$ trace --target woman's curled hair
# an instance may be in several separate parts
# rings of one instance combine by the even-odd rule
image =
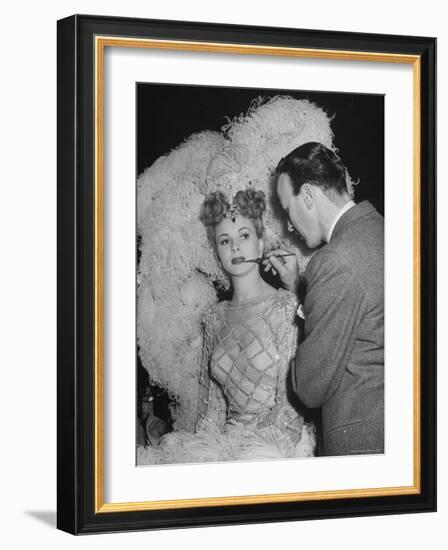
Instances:
[[[262,237],[263,230],[262,221],[262,216],[266,209],[265,196],[262,191],[257,191],[251,188],[238,191],[230,201],[222,191],[215,191],[208,194],[202,204],[199,217],[201,222],[205,225],[210,242],[214,244],[215,240],[215,228],[225,217],[229,217],[234,213],[250,219],[253,222],[258,238]]]

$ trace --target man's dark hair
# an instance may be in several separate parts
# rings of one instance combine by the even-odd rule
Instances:
[[[345,168],[337,155],[332,151],[320,143],[314,142],[308,142],[295,149],[280,161],[277,167],[276,172],[277,177],[281,174],[287,174],[291,180],[294,194],[298,195],[303,184],[307,183],[315,185],[321,188],[324,192],[333,191],[341,195],[347,192]]]

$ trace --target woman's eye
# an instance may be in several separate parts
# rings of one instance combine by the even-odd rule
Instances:
[[[228,243],[229,242],[228,239],[225,239],[221,240],[219,244],[222,246],[226,246]]]
[[[242,236],[243,239],[248,239],[250,236],[250,234],[248,233],[243,233]]]

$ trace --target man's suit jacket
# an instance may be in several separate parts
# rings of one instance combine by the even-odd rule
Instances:
[[[348,210],[337,222],[329,243],[317,252],[309,262],[306,272],[306,296],[303,307],[305,316],[305,338],[298,348],[292,371],[292,386],[304,404],[310,407],[322,407],[322,425],[323,455],[339,455],[384,452],[384,220],[368,202],[364,201]]]

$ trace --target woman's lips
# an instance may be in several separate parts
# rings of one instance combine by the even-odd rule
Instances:
[[[232,258],[231,262],[233,266],[234,265],[238,265],[244,262],[245,258],[243,256],[239,256],[239,257]]]

